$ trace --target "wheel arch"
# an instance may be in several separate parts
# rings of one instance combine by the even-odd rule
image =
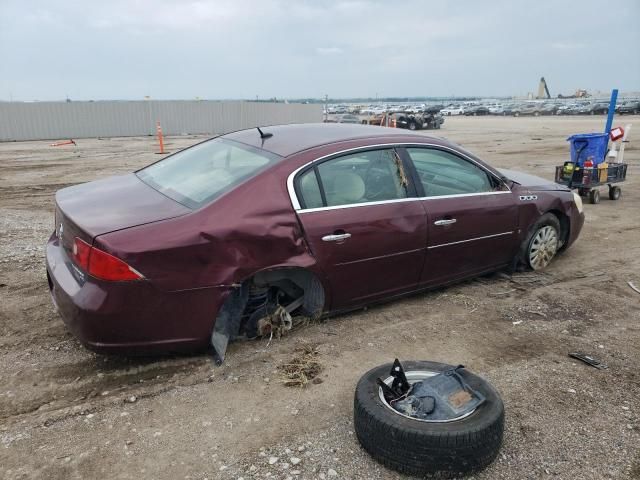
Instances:
[[[246,278],[242,283],[251,282],[256,282],[262,286],[282,286],[287,282],[291,282],[303,290],[305,298],[303,305],[306,309],[312,311],[319,316],[324,311],[327,304],[327,294],[328,290],[326,281],[323,281],[322,275],[310,268],[297,265],[280,265],[259,270]]]
[[[552,214],[557,217],[560,224],[561,229],[560,236],[562,244],[559,250],[560,251],[564,250],[568,244],[568,240],[570,237],[570,231],[571,229],[569,216],[560,210],[556,209],[551,209],[543,213],[545,214],[548,213]]]
[[[248,303],[251,287],[256,286],[263,288],[275,286],[294,299],[298,295],[302,296],[302,307],[308,312],[310,317],[315,319],[320,318],[328,303],[326,283],[319,272],[315,272],[312,268],[295,265],[280,265],[259,270],[248,276],[241,282],[234,285],[234,289],[227,297],[217,313],[212,328],[210,343],[214,350],[214,356],[217,364],[221,364],[224,360],[229,342],[241,332],[241,320]]]

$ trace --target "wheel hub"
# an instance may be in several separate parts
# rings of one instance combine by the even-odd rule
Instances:
[[[462,365],[443,372],[437,372],[422,370],[405,372],[400,362],[396,358],[389,377],[377,380],[379,387],[379,396],[384,405],[395,413],[404,417],[423,422],[444,423],[459,420],[472,414],[486,400],[483,395],[470,387],[460,374],[460,370],[464,368]]]
[[[541,269],[547,266],[555,255],[558,248],[558,238],[557,231],[553,227],[546,225],[538,230],[531,243],[529,254],[529,260],[532,267],[535,270]]]

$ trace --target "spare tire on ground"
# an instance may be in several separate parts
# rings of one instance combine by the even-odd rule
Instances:
[[[488,382],[461,367],[426,361],[407,361],[402,363],[406,380],[412,385],[442,373],[439,377],[448,381],[447,376],[453,375],[462,386],[460,391],[448,398],[460,398],[460,392],[468,391],[477,394],[476,405],[473,410],[445,420],[428,420],[434,408],[432,397],[424,397],[429,405],[421,412],[411,408],[411,391],[401,399],[388,400],[391,389],[377,383],[380,378],[386,385],[397,390],[393,375],[399,363],[382,365],[367,372],[357,384],[354,402],[354,425],[358,439],[364,449],[375,459],[384,465],[401,473],[419,476],[436,476],[440,478],[459,477],[485,468],[496,458],[502,443],[504,424],[504,406],[498,393]],[[436,403],[441,400],[436,396]]]

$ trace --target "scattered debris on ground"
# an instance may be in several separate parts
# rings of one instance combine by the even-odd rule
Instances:
[[[280,365],[278,369],[284,378],[283,382],[285,386],[294,387],[306,387],[309,382],[320,383],[317,377],[323,368],[321,364],[316,359],[319,354],[316,345],[305,345],[296,349],[296,353],[290,362]]]
[[[569,352],[568,356],[577,359],[585,363],[598,369],[607,369],[608,366],[592,356],[581,352]]]

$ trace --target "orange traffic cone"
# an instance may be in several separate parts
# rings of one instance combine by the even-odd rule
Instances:
[[[156,131],[158,140],[159,146],[160,151],[155,153],[160,154],[165,154],[163,136],[162,129],[159,121],[157,121]]]

